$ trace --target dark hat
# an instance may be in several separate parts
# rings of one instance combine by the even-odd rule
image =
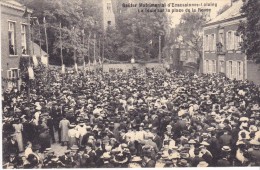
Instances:
[[[122,153],[120,153],[116,155],[115,156],[113,160],[115,163],[122,164],[126,163],[128,160],[128,158]]]
[[[32,150],[36,151],[34,150],[38,150],[42,147],[38,144],[32,146]]]

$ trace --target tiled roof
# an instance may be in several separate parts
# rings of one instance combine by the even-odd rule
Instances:
[[[242,0],[239,0],[235,2],[234,1],[231,7],[229,8],[224,12],[213,19],[206,23],[206,25],[212,24],[216,22],[224,21],[225,20],[230,19],[241,16],[240,10],[243,4]]]
[[[26,11],[25,10],[26,7],[22,4],[18,2],[15,0],[0,0],[0,4],[4,6],[8,6],[7,7],[22,11]],[[28,9],[27,9],[29,13],[32,13],[32,10]]]

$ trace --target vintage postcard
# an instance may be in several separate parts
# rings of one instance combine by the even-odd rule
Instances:
[[[77,0],[0,0],[1,36],[0,50],[1,54],[2,136],[2,152],[1,161],[3,169],[80,168],[149,168],[188,167],[260,167],[260,42],[260,0]]]

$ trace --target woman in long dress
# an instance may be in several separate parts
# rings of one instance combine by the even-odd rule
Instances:
[[[68,132],[70,124],[69,120],[67,120],[65,116],[64,116],[62,120],[60,121],[59,126],[59,127],[61,131],[61,138],[62,146],[64,146],[65,142],[67,145],[69,140],[68,133]]]
[[[23,140],[22,133],[23,129],[23,125],[22,124],[19,120],[20,119],[15,119],[15,121],[13,125],[14,129],[15,129],[15,133],[14,133],[18,144],[19,152],[23,152],[24,151]]]

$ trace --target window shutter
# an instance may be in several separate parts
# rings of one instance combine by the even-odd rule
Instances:
[[[7,70],[7,78],[10,79],[12,78],[12,71],[11,70]]]
[[[226,50],[229,50],[229,46],[228,37],[228,32],[226,32]]]
[[[216,49],[216,34],[212,34],[214,35],[213,42],[213,51],[217,50]]]
[[[236,78],[237,80],[237,62],[232,62],[232,75],[233,73],[232,78],[235,79]]]
[[[206,36],[205,34],[203,43],[204,51],[206,51],[206,44],[207,44],[206,40]]]
[[[240,74],[241,72],[240,76],[240,80],[244,80],[244,70],[243,63],[244,65],[243,61],[241,61]]]
[[[218,61],[214,60],[214,73],[217,73],[217,62]]]
[[[230,46],[231,44],[231,50],[236,49],[234,47],[235,41],[234,43],[235,32],[233,30],[231,33],[231,41]]]
[[[229,79],[230,78],[230,74],[229,76],[230,73],[229,66],[229,61],[226,61],[226,75]]]
[[[205,75],[206,71],[206,60],[203,60],[203,72]]]
[[[213,61],[211,60],[209,60],[209,71],[211,75],[213,71]]]

